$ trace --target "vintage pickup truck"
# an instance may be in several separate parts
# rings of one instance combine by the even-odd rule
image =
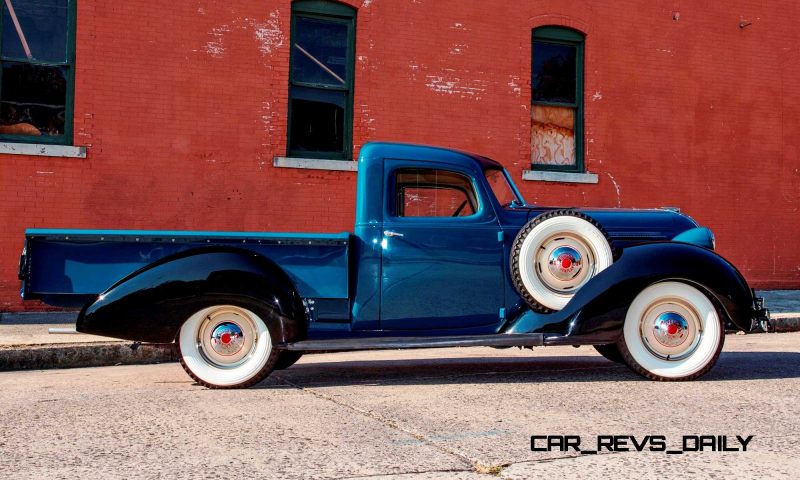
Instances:
[[[556,208],[527,204],[500,163],[482,156],[435,147],[375,142],[363,147],[358,162],[357,202],[354,232],[337,234],[28,229],[19,271],[24,299],[39,299],[52,305],[82,307],[75,328],[81,332],[146,342],[177,342],[183,367],[198,382],[212,388],[249,387],[274,370],[290,366],[305,352],[464,346],[594,345],[608,359],[625,363],[635,372],[655,380],[689,380],[710,371],[722,349],[726,327],[748,330],[768,314],[735,267],[714,252],[713,233],[673,209],[644,210]]]

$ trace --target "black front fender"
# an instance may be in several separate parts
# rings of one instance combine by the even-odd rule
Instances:
[[[233,302],[243,305],[256,305],[275,310],[280,316],[279,324],[271,328],[274,343],[282,343],[304,339],[307,331],[305,311],[292,283],[285,273],[271,261],[257,254],[233,248],[220,247],[193,250],[166,257],[125,277],[84,307],[78,318],[76,328],[80,332],[146,342],[173,342],[183,322],[194,313],[205,307]]]
[[[530,311],[524,312],[510,323],[506,329],[507,333],[546,333],[563,337],[564,343],[612,343],[620,335],[628,307],[639,292],[651,284],[662,281],[673,280],[692,284],[707,293],[735,326],[746,331],[750,328],[752,294],[745,280],[735,267],[713,251],[685,243],[664,242],[628,247],[614,264],[596,276],[580,289],[563,310],[550,314],[541,314]]]

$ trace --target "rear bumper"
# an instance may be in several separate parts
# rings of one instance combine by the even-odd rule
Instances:
[[[750,332],[766,332],[774,330],[771,323],[769,310],[765,306],[764,298],[756,296],[754,290],[752,290],[753,294],[753,303],[751,311],[751,319]]]

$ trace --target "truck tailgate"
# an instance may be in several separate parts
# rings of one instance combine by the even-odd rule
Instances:
[[[348,233],[331,234],[165,231],[28,229],[26,233],[25,251],[20,261],[20,278],[23,282],[22,294],[25,299],[40,299],[52,305],[65,306],[80,306],[127,275],[163,257],[187,250],[211,246],[233,246],[265,256],[281,267],[292,280],[301,297],[325,299],[348,299]]]

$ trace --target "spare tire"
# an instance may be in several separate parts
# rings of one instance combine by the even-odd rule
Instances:
[[[554,210],[540,215],[529,221],[518,233],[512,245],[510,267],[513,282],[520,295],[533,310],[545,313],[561,310],[581,287],[593,277],[613,263],[613,252],[605,231],[595,220],[582,213],[572,210]]]

